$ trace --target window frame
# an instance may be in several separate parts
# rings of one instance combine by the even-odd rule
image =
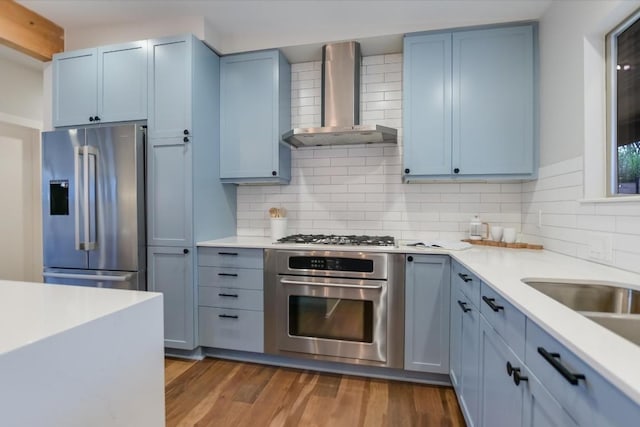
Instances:
[[[638,197],[638,194],[622,194],[617,192],[618,182],[618,166],[617,161],[618,157],[617,134],[617,61],[617,37],[640,19],[640,10],[639,8],[625,18],[605,36],[606,99],[607,103],[606,108],[606,132],[607,138],[606,145],[606,198],[615,198]]]

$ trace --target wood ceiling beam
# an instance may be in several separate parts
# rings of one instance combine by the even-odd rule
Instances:
[[[64,51],[64,30],[54,23],[19,4],[12,0],[0,0],[0,43],[15,49],[41,61],[50,61],[53,54]]]

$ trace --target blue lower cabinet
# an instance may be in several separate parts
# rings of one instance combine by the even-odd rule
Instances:
[[[540,382],[528,368],[524,371],[528,379],[525,388],[522,423],[522,427],[578,427],[577,422],[571,418],[558,402]]]
[[[405,284],[405,354],[404,369],[409,370],[445,374],[449,372],[449,347],[450,261],[448,256],[428,255],[410,255],[406,257]]]
[[[495,427],[516,427],[521,426],[522,418],[523,394],[528,380],[523,364],[482,315],[480,317],[480,382],[481,386],[480,395],[480,421],[479,425]]]
[[[576,423],[580,426],[607,427],[619,427],[637,425],[640,418],[640,405],[636,404],[575,354],[531,320],[527,318],[526,329],[526,336],[525,357],[527,366]]]
[[[192,248],[172,247],[155,247],[149,246],[147,252],[148,276],[148,291],[159,292],[163,293],[164,311],[164,335],[165,347],[186,350],[190,350],[196,348],[195,331],[195,287],[193,279],[193,259]]]
[[[462,411],[468,427],[479,426],[480,378],[479,372],[480,316],[479,310],[471,304],[466,304],[466,312],[463,312],[461,320],[461,350],[460,361],[461,367],[459,381],[459,399]],[[463,300],[463,294],[458,291],[458,299]]]

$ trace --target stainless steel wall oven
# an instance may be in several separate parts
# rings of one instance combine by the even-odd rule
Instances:
[[[402,368],[404,357],[404,255],[376,252],[321,250],[282,250],[266,249],[265,254],[265,349],[268,353],[350,363]]]

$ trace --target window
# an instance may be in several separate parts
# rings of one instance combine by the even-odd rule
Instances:
[[[608,135],[609,195],[640,194],[640,10],[623,22],[607,36],[607,67],[608,89]]]

